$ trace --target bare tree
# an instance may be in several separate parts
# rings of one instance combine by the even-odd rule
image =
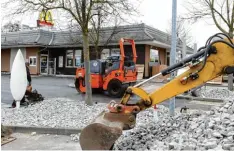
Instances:
[[[187,6],[186,7],[188,11],[188,14],[183,18],[185,19],[193,21],[197,21],[199,19],[211,19],[218,29],[222,32],[228,35],[232,38],[234,37],[234,1],[232,0],[194,0],[191,2],[187,2]],[[233,90],[233,76],[231,73],[228,77],[228,86],[229,90]]]
[[[182,58],[186,56],[186,54],[185,50],[182,49],[186,49],[184,47],[184,43],[185,43],[185,47],[188,46],[192,47],[194,45],[194,41],[190,31],[189,25],[186,21],[186,20],[181,19],[180,15],[179,17],[177,17],[176,29],[177,41],[179,47],[181,47],[181,49],[177,49],[176,60],[177,61],[181,61]],[[172,24],[170,20],[168,28],[166,31],[168,34],[168,35],[172,35],[172,31],[171,30]]]
[[[10,22],[12,21],[9,22],[4,25],[3,24],[2,31],[3,32],[14,32],[22,30],[21,29],[20,23],[18,22]]]
[[[99,11],[97,16],[91,20],[91,25],[92,27],[90,31],[90,43],[92,43],[94,47],[94,50],[96,55],[96,59],[99,58],[102,51],[111,41],[114,35],[115,35],[121,31],[121,30],[117,28],[119,27],[118,18],[115,16],[109,16],[103,12]],[[102,47],[99,47],[100,43],[102,43]],[[106,29],[110,30],[108,31],[110,32],[105,32]],[[112,23],[111,25],[110,22],[114,23],[114,27]],[[108,26],[113,26],[111,27]]]
[[[187,44],[188,45],[192,47],[194,43],[193,37],[191,35],[191,30],[188,25],[190,25],[185,21],[187,20],[181,19],[183,18],[179,16],[178,18],[177,16],[176,30],[177,40],[181,40],[185,39]],[[171,25],[171,22],[169,22],[169,25],[167,30],[166,31],[170,36],[172,32],[171,31],[172,28],[171,27],[172,23]]]
[[[16,9],[13,14],[25,13],[25,12],[45,9],[46,10],[55,10],[59,9],[64,11],[65,12],[70,15],[70,17],[76,21],[80,28],[82,33],[83,53],[84,57],[85,75],[86,95],[85,100],[86,104],[90,105],[94,104],[92,102],[92,94],[90,74],[90,57],[89,52],[90,54],[89,47],[89,30],[90,22],[94,16],[98,15],[98,10],[104,8],[102,11],[106,12],[108,14],[112,14],[116,16],[119,16],[119,18],[124,19],[124,15],[131,15],[135,14],[136,10],[135,6],[133,4],[130,0],[14,0],[7,2],[10,3],[17,3]],[[101,6],[103,7],[98,7]]]

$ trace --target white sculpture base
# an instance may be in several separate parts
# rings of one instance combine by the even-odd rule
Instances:
[[[16,107],[17,109],[20,108],[20,101],[16,101]]]

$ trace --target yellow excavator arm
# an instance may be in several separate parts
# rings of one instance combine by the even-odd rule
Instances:
[[[232,43],[228,44],[221,42],[216,42],[210,47],[206,48],[202,51],[201,51],[194,55],[189,58],[187,58],[181,62],[172,67],[161,72],[161,74],[165,75],[176,67],[183,66],[180,64],[185,64],[186,60],[194,61],[184,66],[190,66],[190,69],[172,80],[163,86],[159,89],[149,94],[142,89],[138,87],[129,87],[126,92],[125,96],[121,99],[121,104],[127,105],[127,103],[132,95],[134,94],[140,97],[141,99],[137,104],[141,111],[153,105],[158,104],[170,98],[185,92],[191,89],[201,85],[221,75],[234,72],[234,47]],[[205,55],[207,51],[207,59],[203,58],[202,57],[203,61],[198,59],[201,55]]]
[[[190,56],[160,72],[160,73],[134,86],[127,89],[123,97],[119,103],[113,104],[113,102],[108,106],[109,112],[102,112],[93,122],[93,123],[84,128],[80,136],[80,142],[82,149],[89,150],[87,149],[98,150],[110,150],[114,143],[122,133],[122,129],[123,130],[134,128],[136,121],[136,117],[139,112],[162,102],[170,98],[185,92],[189,90],[199,86],[221,75],[234,73],[234,46],[233,41],[226,34],[218,33],[208,39],[205,46],[199,49],[197,53]],[[185,67],[189,67],[189,69],[166,84],[159,89],[149,94],[145,91],[139,87],[159,75],[165,75],[173,73],[179,69]],[[136,96],[140,98],[137,102],[133,103],[131,101],[132,96]],[[216,40],[212,39],[216,38]]]

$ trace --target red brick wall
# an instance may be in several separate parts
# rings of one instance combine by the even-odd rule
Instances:
[[[1,49],[1,71],[4,72],[10,72],[10,55],[11,49]]]
[[[29,62],[29,57],[32,56],[36,56],[37,58],[37,65],[35,66],[31,66],[29,67],[31,75],[32,74],[39,74],[40,67],[39,66],[39,62],[40,60],[38,52],[39,52],[39,48],[26,48],[26,60],[27,58]]]

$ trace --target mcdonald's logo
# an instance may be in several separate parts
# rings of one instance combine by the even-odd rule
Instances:
[[[51,11],[50,10],[46,10],[44,9],[40,12],[39,16],[39,20],[37,20],[37,25],[40,26],[46,25],[49,26],[53,26],[54,25]]]

